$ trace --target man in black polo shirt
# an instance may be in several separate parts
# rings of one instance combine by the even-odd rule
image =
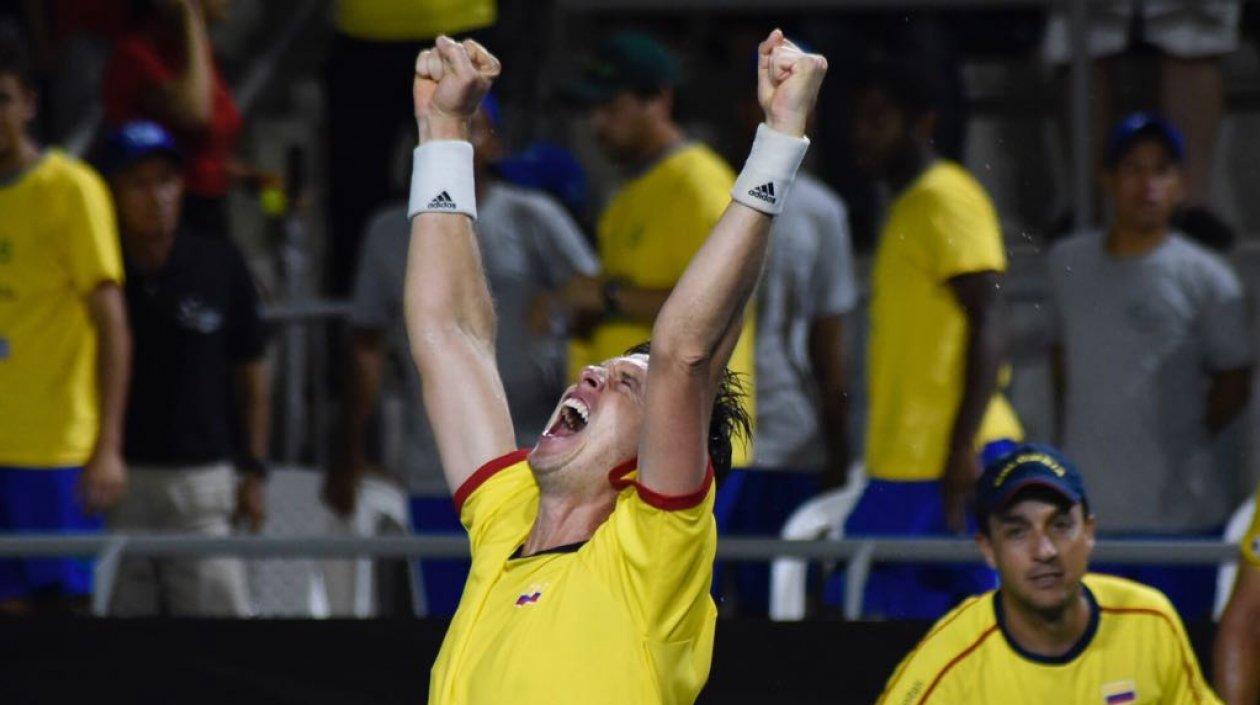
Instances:
[[[167,531],[227,536],[237,518],[246,520],[254,531],[261,526],[264,508],[264,465],[268,436],[268,378],[263,359],[266,341],[258,296],[242,256],[228,238],[203,238],[183,230],[180,211],[183,192],[179,153],[171,136],[155,123],[133,121],[108,138],[101,160],[116,202],[127,276],[125,294],[134,337],[134,365],[127,408],[124,454],[132,470],[129,493],[110,516],[110,527],[115,531],[140,532]],[[245,616],[250,610],[243,562],[232,557],[204,559],[128,559],[121,568],[111,611],[119,615],[151,614]]]

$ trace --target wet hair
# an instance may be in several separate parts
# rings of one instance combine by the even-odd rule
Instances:
[[[977,511],[976,516],[979,531],[986,536],[991,536],[989,521],[990,517],[999,515],[1007,508],[1026,500],[1034,500],[1052,504],[1067,512],[1074,506],[1066,497],[1052,489],[1041,485],[1030,485],[1016,492],[1013,497],[1005,503],[1002,510],[988,514]],[[1090,517],[1090,511],[1088,500],[1083,498],[1081,502],[1082,517]]]
[[[731,468],[734,441],[737,435],[745,439],[750,438],[752,433],[751,417],[744,404],[747,394],[743,375],[725,368],[715,398],[708,431],[707,449],[715,474],[719,479],[724,478]],[[650,356],[650,340],[626,350],[625,355],[645,354]]]
[[[855,94],[874,89],[883,94],[909,121],[941,109],[944,101],[941,88],[945,80],[933,70],[924,59],[883,57],[876,57],[864,61],[857,75]]]
[[[7,74],[14,75],[26,87],[31,89],[34,85],[34,76],[29,54],[23,34],[14,22],[6,18],[0,17],[0,74]]]

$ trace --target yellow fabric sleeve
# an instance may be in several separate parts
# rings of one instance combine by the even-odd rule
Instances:
[[[622,491],[612,516],[593,536],[594,550],[584,553],[593,571],[602,575],[611,589],[620,593],[620,602],[628,606],[649,641],[668,642],[702,631],[714,608],[709,593],[717,542],[716,524],[713,514],[715,490],[711,482],[700,502],[692,506],[665,508],[652,505],[634,488]]]
[[[73,171],[76,188],[68,190],[64,205],[65,231],[68,236],[66,253],[70,268],[70,276],[75,290],[82,294],[88,294],[102,282],[122,283],[123,271],[118,233],[111,199],[102,180],[84,166]]]
[[[937,281],[944,281],[960,275],[986,271],[1006,271],[1006,259],[999,225],[992,207],[982,195],[973,193],[971,189],[959,186],[949,189],[954,192],[948,195],[930,189],[914,195],[913,207],[919,227],[914,229],[924,234],[927,259],[931,271]]]

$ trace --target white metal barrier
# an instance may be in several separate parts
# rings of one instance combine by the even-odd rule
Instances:
[[[200,557],[218,555],[232,555],[249,558],[344,557],[369,556],[391,558],[430,557],[462,557],[468,555],[467,539],[461,536],[309,537],[213,537],[174,535],[0,535],[0,557],[80,556],[98,558],[93,608],[96,614],[104,614],[122,556],[170,557]],[[858,556],[882,562],[919,563],[970,563],[981,559],[974,541],[966,539],[916,539],[896,538],[787,541],[775,538],[724,538],[718,543],[717,558],[723,560],[767,561],[786,556],[819,561],[848,561]],[[1093,561],[1123,564],[1217,565],[1237,558],[1237,545],[1219,540],[1170,539],[1166,540],[1099,540],[1094,550]],[[857,577],[845,589],[861,591],[864,586]]]

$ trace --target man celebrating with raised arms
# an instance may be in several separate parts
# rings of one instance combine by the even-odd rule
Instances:
[[[476,213],[468,121],[501,67],[478,43],[441,38],[418,56],[413,90],[420,142],[415,154],[410,208],[412,231],[406,285],[406,313],[411,343],[445,474],[472,546],[472,571],[431,676],[430,704],[692,703],[709,676],[716,612],[709,591],[717,536],[712,512],[714,468],[730,463],[731,431],[747,422],[738,406],[739,386],[726,369],[765,255],[771,217],[778,212],[808,145],[803,133],[827,66],[824,57],[802,53],[776,29],[759,47],[758,96],[766,115],[728,207],[674,289],[655,322],[651,344],[587,369],[566,393],[536,448],[513,452],[513,428],[494,357],[495,319],[473,234]]]

